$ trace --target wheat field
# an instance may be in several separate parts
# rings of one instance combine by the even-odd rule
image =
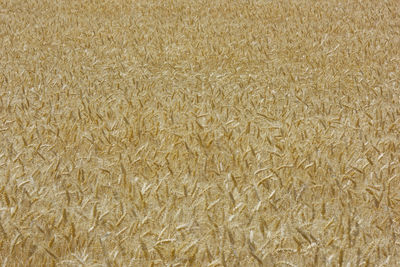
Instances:
[[[365,266],[400,266],[400,254],[400,5],[400,1],[348,0],[236,0],[167,0],[109,0],[33,1],[5,0],[0,2],[0,256],[2,266]]]

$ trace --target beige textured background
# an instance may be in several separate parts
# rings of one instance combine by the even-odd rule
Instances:
[[[308,1],[227,1],[53,1],[0,1],[0,259],[3,266],[349,266],[399,266],[400,92],[400,1],[385,1]]]

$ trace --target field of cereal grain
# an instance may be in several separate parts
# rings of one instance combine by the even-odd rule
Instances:
[[[47,0],[33,1],[5,0],[0,2],[0,262],[4,266],[376,266],[399,266],[400,260],[400,1],[348,0],[246,0],[167,0],[104,0]]]

